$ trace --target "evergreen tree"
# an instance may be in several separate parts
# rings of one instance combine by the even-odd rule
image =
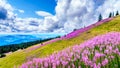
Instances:
[[[114,11],[112,15],[114,18]]]
[[[112,13],[110,11],[109,18],[113,17],[112,16]]]
[[[102,15],[100,14],[98,18],[98,21],[101,21],[102,19]]]
[[[74,31],[78,30],[76,29],[72,30]]]
[[[116,16],[120,15],[119,14],[118,10],[116,13]]]

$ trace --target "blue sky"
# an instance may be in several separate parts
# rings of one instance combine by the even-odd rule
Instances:
[[[14,8],[23,10],[26,11],[22,14],[17,11],[13,11],[18,14],[18,16],[23,18],[28,17],[39,17],[37,18],[41,17],[36,14],[35,15],[35,11],[45,11],[50,13],[54,15],[55,14],[55,10],[56,2],[55,0],[8,0],[8,1]]]
[[[74,30],[75,29],[79,29],[97,22],[99,14],[101,14],[103,18],[103,19],[108,18],[110,12],[114,13],[115,14],[117,10],[120,12],[120,7],[117,6],[120,6],[120,0],[0,0],[0,33],[20,33],[20,32],[25,33],[68,33]]]

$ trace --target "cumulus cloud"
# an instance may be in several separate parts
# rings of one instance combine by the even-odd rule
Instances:
[[[107,18],[110,12],[114,12],[114,14],[117,10],[120,11],[120,7],[117,6],[120,6],[120,0],[106,0],[103,5],[99,6],[97,10],[96,11],[102,14],[104,18]]]
[[[4,19],[3,20],[7,18],[7,10],[6,10],[2,7],[0,7],[0,19]]]
[[[102,14],[103,18],[107,18],[110,12],[116,12],[117,10],[120,11],[120,7],[117,6],[120,6],[120,0],[57,0],[57,5],[55,9],[56,13],[57,22],[56,22],[57,24],[53,26],[57,26],[58,27],[52,30],[55,32],[70,32],[74,30],[72,29],[84,28],[82,27],[87,26],[96,22],[97,22],[99,14]]]
[[[16,16],[13,12],[14,10],[10,4],[5,0],[0,0],[0,32],[12,32],[13,29],[11,28],[15,25],[12,24],[14,24],[14,20]]]
[[[13,18],[14,18],[15,14],[13,13],[14,9],[7,1],[8,0],[0,0],[0,6],[3,10],[4,8],[4,12],[6,9],[7,13],[7,18],[10,18],[8,19]]]
[[[19,9],[17,10],[21,13],[24,13],[24,10]]]
[[[86,0],[75,0],[77,1],[72,0],[68,0],[62,1],[64,0],[58,0],[58,2],[56,8],[56,15],[59,20],[59,26],[64,28],[65,32],[69,32],[76,28],[77,29],[87,25],[88,24],[92,24],[91,23],[96,21],[92,19],[95,17],[93,15],[94,10],[93,12],[94,8],[94,2],[91,0],[92,1]],[[89,19],[89,23],[88,22]]]
[[[20,18],[16,16],[17,15],[12,12],[15,10],[6,0],[0,0],[0,16],[1,14],[0,19],[3,19],[1,20],[0,21],[0,32],[33,32],[37,33],[42,32],[50,32],[59,33],[61,32],[68,33],[72,31],[74,30],[72,29],[84,28],[82,27],[87,26],[96,22],[100,13],[102,14],[103,18],[107,18],[110,12],[116,12],[117,10],[120,11],[120,0],[57,0],[57,7],[56,5],[55,10],[56,14],[54,15],[51,14],[51,13],[43,11],[36,11],[35,13],[40,16],[44,17],[43,19],[35,18]],[[19,12],[24,13],[24,11],[23,10],[19,10]]]
[[[25,19],[21,18],[16,18],[18,19],[15,19],[14,27],[16,30],[17,33],[18,31],[21,32],[39,32],[41,29],[40,30],[39,25],[43,25],[40,23],[44,20],[40,19],[34,18],[23,18]]]
[[[40,16],[46,17],[47,16],[51,16],[53,15],[49,13],[44,11],[35,11],[36,14]]]

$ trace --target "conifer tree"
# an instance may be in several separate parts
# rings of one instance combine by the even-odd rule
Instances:
[[[112,16],[112,13],[110,11],[109,18],[113,17]]]
[[[114,18],[114,11],[112,15]]]
[[[116,13],[116,16],[120,15],[119,14],[118,10]]]
[[[102,15],[100,14],[98,18],[98,21],[101,21],[102,19]]]

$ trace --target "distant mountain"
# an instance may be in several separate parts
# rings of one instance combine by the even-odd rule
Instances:
[[[7,34],[3,35],[5,34],[0,34],[0,46],[11,44],[16,44],[26,42],[32,41],[45,39],[50,38],[57,37],[58,36],[62,36],[62,34]]]

